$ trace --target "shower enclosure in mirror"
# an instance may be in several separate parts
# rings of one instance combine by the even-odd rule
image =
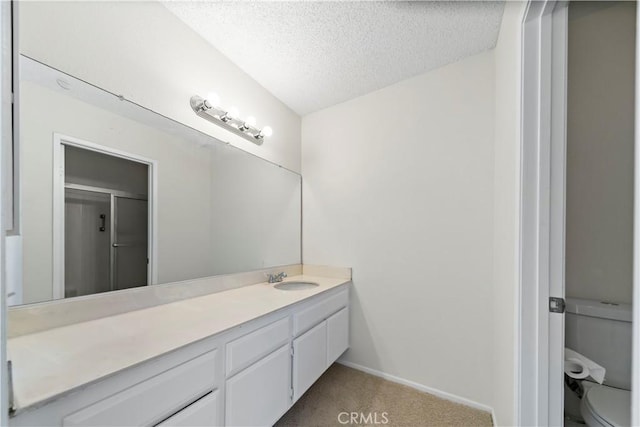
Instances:
[[[22,264],[22,284],[9,301],[13,306],[150,285],[301,263],[301,176],[139,106],[25,56],[21,56],[19,92],[19,179],[21,206]]]
[[[111,152],[107,147],[90,146],[81,141],[54,134],[54,148],[60,155],[54,157],[54,170],[61,170],[59,183],[54,176],[53,200],[54,260],[53,298],[78,296],[148,285],[154,267],[149,261],[149,252],[153,245],[151,237],[153,212],[149,197],[153,192],[153,161],[141,159],[131,160],[134,156]],[[64,268],[63,272],[54,273],[56,269]]]

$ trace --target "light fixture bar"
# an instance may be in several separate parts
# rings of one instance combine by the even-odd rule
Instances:
[[[263,145],[265,135],[270,137],[271,130],[268,126],[261,129],[247,123],[243,120],[237,117],[230,116],[228,111],[226,111],[217,106],[212,105],[209,101],[197,95],[193,95],[190,100],[191,107],[196,114],[201,117],[258,145]]]

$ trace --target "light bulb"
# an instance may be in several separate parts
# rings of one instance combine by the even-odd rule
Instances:
[[[228,109],[227,116],[232,118],[237,119],[239,116],[239,111],[237,107],[232,107]]]
[[[273,132],[272,128],[268,126],[265,126],[261,131],[260,133],[266,137],[268,137],[272,136]]]
[[[247,117],[244,123],[249,126],[255,127],[256,123],[256,118],[252,116],[248,116],[250,117]]]
[[[206,96],[206,100],[211,106],[216,107],[220,105],[220,99],[216,92],[209,92]]]

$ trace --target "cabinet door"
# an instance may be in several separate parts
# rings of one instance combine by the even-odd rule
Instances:
[[[348,308],[344,308],[327,319],[327,367],[337,360],[347,349],[349,346],[349,315]]]
[[[286,411],[289,407],[291,402],[290,395],[290,363],[291,359],[289,346],[286,345],[245,369],[226,381],[226,389],[225,410],[226,425],[235,426],[262,426],[273,425]]]
[[[159,424],[158,427],[188,427],[211,426],[216,426],[220,425],[219,396],[219,390],[208,394],[185,408]]]
[[[294,354],[293,361],[293,371],[294,401],[300,398],[309,387],[320,377],[327,367],[327,323],[324,321],[293,341]]]

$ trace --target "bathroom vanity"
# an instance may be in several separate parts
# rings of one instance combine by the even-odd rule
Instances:
[[[19,173],[12,177],[22,199],[14,225],[19,224],[7,244],[11,260],[7,266],[9,309],[7,325],[10,384],[10,426],[273,425],[349,346],[349,299],[350,269],[302,265],[302,177],[297,172],[258,156],[252,143],[266,146],[287,135],[288,124],[275,121],[274,140],[252,140],[248,151],[240,129],[215,130],[194,113],[190,106],[191,92],[178,93],[175,106],[180,122],[126,98],[131,94],[116,84],[106,91],[96,82],[69,74],[68,64],[42,54],[39,20],[43,10],[25,5],[16,19],[21,29],[16,74],[19,114]],[[126,9],[96,4],[95,15],[127,13]],[[283,288],[264,281],[268,273],[279,278],[289,275]],[[294,281],[316,282],[318,286],[296,289]],[[277,115],[267,108],[258,119],[264,122]],[[82,52],[81,62],[94,60]],[[51,13],[65,10],[56,4]]]
[[[10,426],[86,426],[95,425],[126,426],[265,425],[274,424],[349,346],[349,279],[303,275],[286,279],[319,283],[317,287],[290,291],[275,289],[274,284],[262,283],[247,286],[21,336],[8,340],[10,357],[13,362],[14,415],[10,420]]]

